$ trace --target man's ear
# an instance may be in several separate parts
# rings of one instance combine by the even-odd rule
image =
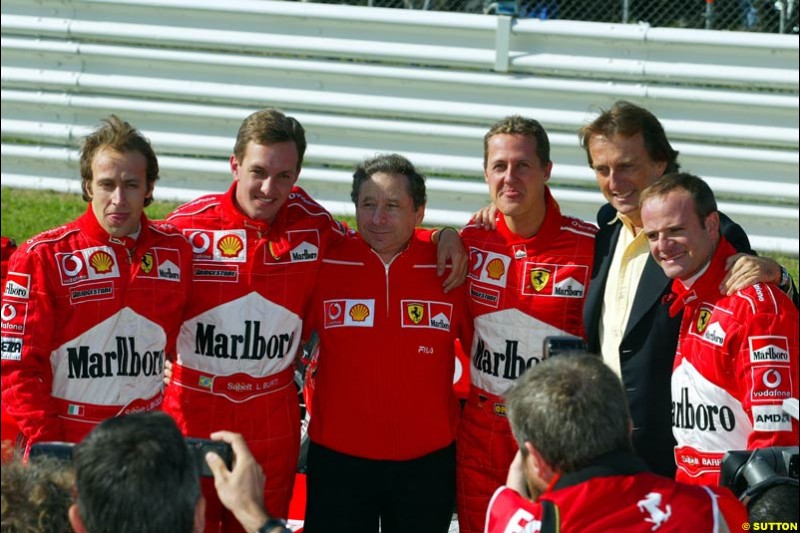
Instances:
[[[536,476],[539,479],[549,484],[550,480],[555,476],[556,472],[535,447],[528,441],[524,442],[530,458],[528,467],[534,469]]]
[[[68,518],[74,532],[77,533],[87,533],[86,529],[84,525],[80,516],[77,504],[72,504],[68,510]]]

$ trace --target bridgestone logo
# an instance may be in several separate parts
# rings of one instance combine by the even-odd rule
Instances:
[[[233,278],[237,277],[238,273],[235,271],[226,270],[222,270],[200,269],[199,268],[195,270],[195,275],[202,276],[222,277]]]
[[[102,288],[91,289],[85,290],[77,290],[72,293],[72,298],[76,299],[84,297],[111,294],[113,291],[113,287],[104,287]]]

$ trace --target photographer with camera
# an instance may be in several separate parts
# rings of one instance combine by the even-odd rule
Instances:
[[[507,484],[496,491],[489,506],[485,532],[528,531],[532,532],[565,531],[593,532],[606,531],[646,532],[655,531],[738,531],[747,520],[745,509],[726,488],[691,486],[649,472],[643,460],[634,454],[631,441],[632,423],[621,381],[601,359],[581,351],[571,351],[545,360],[529,369],[514,384],[506,398],[509,420],[520,449],[509,471]]]
[[[144,412],[109,419],[100,424],[80,443],[75,446],[73,456],[78,501],[69,508],[69,520],[76,533],[198,532],[203,530],[205,502],[200,489],[199,472],[203,462],[207,461],[221,502],[230,510],[248,533],[285,533],[289,531],[282,521],[270,518],[263,506],[264,474],[240,435],[223,431],[212,434],[212,439],[230,444],[234,458],[233,470],[229,470],[218,454],[206,452],[220,447],[209,441],[189,447],[172,418],[162,412]]]
[[[797,505],[800,489],[798,478],[800,463],[797,446],[783,447],[776,446],[753,451],[745,450],[730,451],[725,454],[722,463],[720,484],[731,489],[747,507],[749,516],[751,522],[792,522],[797,523],[800,519],[800,512]]]

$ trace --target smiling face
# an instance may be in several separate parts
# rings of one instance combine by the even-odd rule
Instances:
[[[608,202],[619,212],[629,217],[635,226],[641,227],[641,219],[639,205],[641,192],[648,186],[663,175],[668,163],[653,161],[647,151],[641,132],[628,137],[617,134],[610,137],[595,135],[590,138],[588,145],[593,168],[600,189]]]
[[[537,153],[537,141],[534,137],[517,134],[497,134],[488,139],[485,175],[492,201],[507,219],[521,221],[527,218],[540,218],[544,216],[545,208],[545,185],[549,178],[553,163],[542,165]]]
[[[145,156],[138,152],[119,152],[108,147],[97,150],[91,162],[91,181],[86,183],[86,192],[90,200],[93,212],[100,225],[112,236],[121,237],[130,235],[138,230],[146,198],[152,195],[152,183],[148,184],[146,176],[147,164]]]
[[[648,240],[652,256],[661,267],[669,278],[687,280],[700,271],[710,260],[717,244],[719,232],[719,220],[718,211],[711,212],[702,222],[697,213],[694,202],[689,192],[684,189],[675,189],[663,195],[648,197],[644,202],[641,209],[641,216],[644,224],[643,231]]]
[[[241,161],[231,155],[230,164],[234,180],[237,184],[235,198],[238,208],[250,218],[272,222],[281,207],[286,201],[299,176],[298,163],[298,152],[295,142],[289,141],[266,145],[249,141]]]
[[[356,217],[359,232],[366,243],[387,263],[407,246],[417,226],[421,224],[424,214],[424,205],[415,209],[413,199],[409,191],[408,179],[405,175],[376,172],[360,185],[356,207]]]

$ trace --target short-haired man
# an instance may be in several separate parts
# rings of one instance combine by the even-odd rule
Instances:
[[[359,233],[330,248],[322,263],[306,327],[319,331],[320,355],[316,377],[315,400],[309,431],[311,441],[308,458],[307,505],[304,530],[310,533],[324,531],[443,532],[448,531],[455,492],[455,444],[458,406],[453,390],[454,340],[470,336],[463,287],[445,294],[436,272],[436,249],[416,227],[423,221],[426,197],[424,179],[409,161],[396,154],[376,156],[356,168],[352,191]]]
[[[184,317],[178,342],[178,354],[164,406],[187,436],[204,437],[214,430],[225,429],[241,433],[266,474],[266,507],[277,516],[287,516],[294,481],[300,441],[299,404],[293,380],[295,357],[301,345],[303,317],[317,277],[320,261],[331,244],[344,236],[344,228],[303,190],[296,186],[306,148],[305,132],[300,122],[272,108],[251,113],[241,124],[230,161],[233,182],[226,193],[205,196],[178,208],[167,220],[183,230],[194,251],[193,276],[194,296]],[[238,525],[220,505],[210,483],[205,485],[207,531],[238,530]]]
[[[79,441],[101,420],[127,412],[158,409],[162,402],[164,359],[174,355],[174,343],[189,294],[191,250],[185,238],[171,225],[148,220],[142,209],[151,203],[159,169],[151,144],[133,126],[112,115],[84,140],[80,161],[83,195],[89,206],[80,218],[28,240],[11,258],[3,299],[2,348],[2,372],[3,404],[18,423],[28,446],[39,441]]]
[[[562,214],[546,183],[551,174],[550,145],[546,130],[535,120],[519,116],[510,116],[494,124],[484,137],[484,171],[492,202],[499,209],[495,230],[469,225],[462,230],[462,237],[470,255],[468,278],[468,306],[476,330],[468,349],[472,360],[470,393],[464,409],[458,437],[458,502],[459,524],[462,533],[482,531],[490,495],[503,481],[517,448],[506,417],[504,395],[520,374],[542,360],[544,338],[553,335],[583,336],[582,317],[583,302],[592,267],[595,226]]]
[[[584,322],[590,351],[600,354],[622,379],[626,389],[634,425],[633,438],[634,447],[654,472],[671,477],[675,471],[672,431],[670,421],[670,374],[677,341],[680,318],[669,316],[668,305],[670,281],[650,256],[646,240],[642,233],[639,200],[641,192],[665,173],[678,171],[677,151],[672,148],[658,119],[645,108],[621,100],[581,129],[579,135],[601,191],[608,202],[598,213],[599,230],[595,243],[595,260],[584,311]],[[782,281],[782,289],[796,295],[789,275],[773,260],[746,255],[737,260],[726,277],[724,291],[729,293],[759,281]],[[720,213],[721,231],[738,251],[752,253],[744,230]]]
[[[720,233],[720,217],[713,193],[703,180],[688,173],[668,174],[646,189],[641,195],[643,232],[648,241],[652,256],[671,280],[674,299],[669,308],[671,315],[684,311],[671,381],[672,401],[672,427],[677,444],[675,451],[678,480],[701,484],[718,484],[722,456],[727,450],[752,449],[777,445],[798,445],[798,423],[782,410],[783,399],[798,398],[798,312],[790,299],[773,284],[759,283],[736,292],[729,296],[720,294],[719,286],[725,274],[726,260],[737,252]]]
[[[146,412],[108,419],[94,429],[73,451],[76,486],[76,503],[69,508],[69,520],[76,533],[124,533],[157,532],[188,533],[203,531],[204,505],[195,456],[191,453],[173,419],[164,413]],[[230,443],[234,453],[234,471],[228,471],[220,457],[208,452],[206,459],[212,471],[221,498],[248,533],[285,533],[289,531],[281,522],[272,520],[263,507],[263,474],[240,435],[227,432],[212,433],[212,438]]]
[[[690,486],[649,472],[645,463],[633,453],[630,437],[631,420],[619,378],[599,358],[583,353],[568,353],[551,358],[532,368],[515,383],[507,397],[509,419],[519,446],[519,452],[509,471],[507,486],[499,488],[493,496],[487,516],[486,531],[492,533],[515,531],[545,532],[557,531],[606,532],[696,531],[700,532],[737,531],[747,522],[746,510],[727,488]]]

